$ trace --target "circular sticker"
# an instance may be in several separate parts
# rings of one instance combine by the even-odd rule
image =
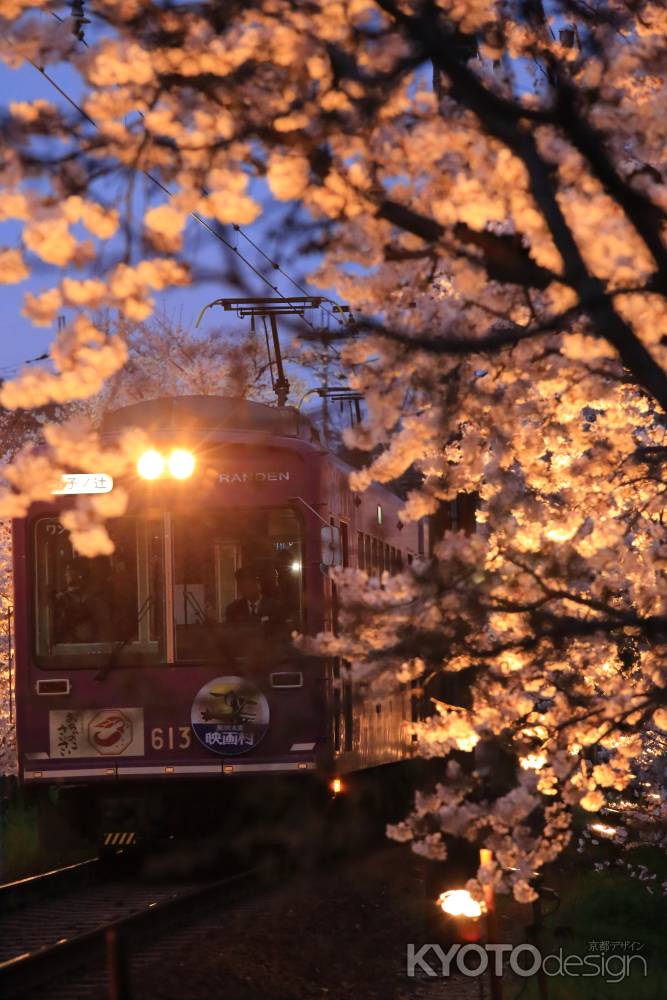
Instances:
[[[220,755],[229,756],[241,754],[255,747],[267,732],[269,721],[269,706],[266,698],[252,681],[236,676],[226,676],[214,679],[200,689],[193,703],[191,713],[191,724],[197,738],[204,747]]]
[[[100,711],[93,716],[88,725],[88,735],[89,741],[98,753],[110,755],[119,755],[132,743],[132,723],[122,711],[114,709]]]

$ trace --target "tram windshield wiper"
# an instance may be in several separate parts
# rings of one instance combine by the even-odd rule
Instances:
[[[105,681],[109,674],[118,664],[119,659],[126,646],[134,640],[134,636],[139,634],[139,628],[142,621],[149,612],[154,602],[153,596],[148,596],[139,610],[136,621],[132,625],[132,629],[114,644],[107,661],[99,670],[95,676],[95,680],[99,682]]]

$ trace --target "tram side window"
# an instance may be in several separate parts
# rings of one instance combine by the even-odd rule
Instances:
[[[367,573],[371,574],[373,570],[373,565],[371,549],[371,539],[369,535],[365,535],[364,538],[365,562],[365,568]]]
[[[348,526],[346,522],[340,521],[341,552],[342,560],[342,566],[345,568],[349,566],[349,537]]]
[[[40,518],[35,525],[35,615],[36,651],[39,658],[69,657],[78,665],[102,665],[105,654],[120,660],[139,663],[160,658],[163,636],[163,540],[161,523],[152,519],[128,517],[109,521],[107,528],[115,550],[109,555],[89,558],[79,555],[72,546],[69,535],[56,517]]]
[[[196,518],[180,516],[174,518],[174,610],[177,662],[237,657],[249,652],[259,644],[289,637],[291,631],[302,626],[302,549],[299,522],[292,508],[240,509],[203,513]]]

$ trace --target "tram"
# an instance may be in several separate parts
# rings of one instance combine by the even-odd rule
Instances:
[[[328,569],[334,564],[357,567],[372,575],[396,571],[427,551],[427,525],[400,522],[401,498],[376,484],[360,495],[349,490],[350,468],[321,445],[316,427],[295,408],[212,396],[187,396],[134,403],[108,415],[102,433],[109,444],[130,428],[141,428],[152,442],[132,476],[116,483],[95,469],[90,474],[100,489],[124,488],[130,497],[126,514],[109,522],[114,553],[92,558],[79,557],[59,519],[85,475],[71,475],[52,503],[36,503],[13,525],[17,731],[20,778],[28,786],[54,784],[91,791],[149,783],[153,789],[177,782],[225,782],[262,775],[313,776],[326,783],[345,773],[403,759],[411,755],[411,702],[408,688],[377,698],[362,684],[354,684],[340,661],[301,654],[291,638],[295,632],[310,636],[336,628],[336,591]]]

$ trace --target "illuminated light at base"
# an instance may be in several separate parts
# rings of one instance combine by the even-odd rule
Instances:
[[[603,823],[594,823],[590,825],[590,830],[601,836],[608,837],[614,837],[620,833],[619,828],[614,827]]]
[[[618,808],[624,811],[636,811],[638,808],[638,804],[636,801],[621,799],[615,803]]]
[[[292,572],[296,573],[300,572],[301,568],[301,562],[297,560],[295,560],[290,564],[290,568]]]
[[[341,778],[336,777],[331,780],[330,785],[331,790],[334,795],[340,794],[343,790],[343,783]]]
[[[192,453],[183,449],[176,449],[170,453],[168,460],[168,467],[170,475],[175,478],[181,480],[188,478],[193,474],[195,467],[195,459]]]
[[[479,919],[485,911],[485,907],[483,903],[477,900],[466,890],[459,889],[445,891],[438,897],[437,904],[447,915],[454,917],[459,917],[469,919]]]
[[[578,526],[562,526],[552,528],[546,531],[546,538],[557,543],[563,543],[570,540],[577,533]]]
[[[143,479],[150,480],[154,480],[160,477],[164,471],[165,464],[164,459],[156,450],[150,449],[142,454],[137,463],[137,472]]]
[[[534,754],[530,753],[523,757],[520,757],[519,762],[522,769],[527,770],[534,770],[538,771],[542,769],[547,762],[546,756],[542,754]]]

